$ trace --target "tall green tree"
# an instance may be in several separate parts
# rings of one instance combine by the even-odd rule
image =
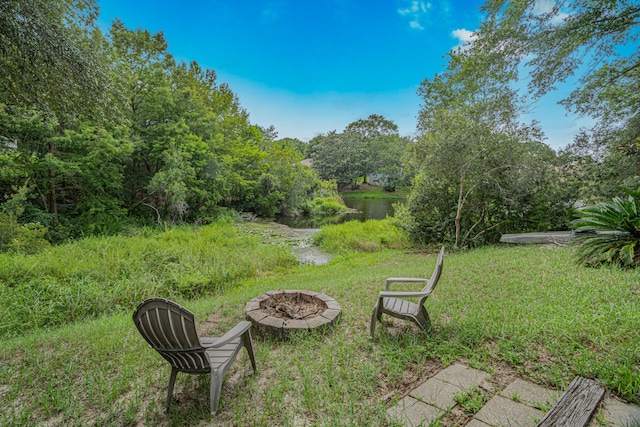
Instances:
[[[361,119],[347,125],[345,129],[345,133],[355,133],[359,135],[362,140],[366,145],[366,155],[363,161],[363,180],[366,184],[368,176],[374,173],[382,173],[395,176],[400,174],[402,162],[402,146],[403,140],[400,139],[397,125],[392,121],[387,119],[380,115],[372,114],[366,119]]]
[[[251,124],[248,112],[241,107],[239,100],[227,84],[218,84],[214,70],[203,70],[195,61],[187,65],[183,63],[170,67],[170,77],[172,97],[177,115],[185,121],[191,133],[200,138],[207,148],[201,152],[200,160],[204,163],[196,169],[197,187],[190,187],[193,197],[190,204],[192,214],[207,216],[220,204],[237,210],[260,211],[270,212],[278,209],[280,197],[269,180],[264,175],[268,167],[265,163],[266,152],[278,134],[273,127],[264,128]]]
[[[408,226],[415,236],[423,240],[450,240],[457,246],[473,245],[486,241],[494,241],[501,231],[526,228],[526,222],[537,220],[531,216],[533,204],[540,203],[539,187],[553,168],[543,160],[554,152],[540,143],[542,136],[536,123],[525,124],[518,121],[525,105],[508,83],[514,77],[507,66],[505,58],[493,51],[486,51],[484,56],[472,56],[464,52],[451,52],[447,70],[431,79],[424,80],[419,90],[424,102],[419,114],[418,126],[421,133],[412,149],[411,166],[416,172],[415,184],[407,205],[405,217]]]
[[[91,114],[97,116],[107,106],[111,90],[109,76],[102,55],[102,39],[94,24],[98,11],[95,0],[70,1],[64,0],[2,0],[0,7],[0,102],[49,112],[59,120],[67,121],[76,116]]]
[[[276,141],[275,142],[281,146],[290,148],[299,152],[303,155],[304,159],[307,155],[308,143],[305,142],[297,138],[283,138]]]
[[[138,206],[149,206],[149,193],[148,186],[153,177],[161,168],[165,159],[164,154],[180,131],[176,127],[168,77],[168,69],[173,63],[173,59],[167,50],[167,43],[162,33],[152,34],[144,29],[132,30],[127,29],[121,20],[113,21],[109,36],[112,47],[112,61],[121,95],[121,109],[130,126],[128,136],[134,150],[128,162],[125,179],[125,188],[128,193],[127,202],[128,209],[134,209]]]
[[[599,127],[592,131],[582,130],[577,134],[572,143],[559,150],[558,165],[567,199],[573,201],[574,208],[608,201],[617,196],[620,187],[629,188],[636,188],[640,182],[638,178],[640,167],[636,156],[622,149],[640,130],[629,121],[625,126],[615,129],[608,129]]]
[[[311,157],[313,161],[313,168],[323,180],[335,180],[340,187],[348,185],[355,185],[358,179],[365,174],[367,158],[369,154],[369,146],[367,142],[359,132],[349,131],[339,134],[334,131],[324,135],[316,136],[310,143],[312,147]]]
[[[486,18],[478,32],[479,37],[473,48],[481,53],[490,50],[498,50],[510,59],[512,71],[516,72],[520,64],[525,64],[530,77],[529,91],[537,98],[556,88],[558,84],[576,75],[581,82],[564,102],[566,106],[582,113],[608,119],[621,114],[624,118],[638,111],[637,81],[640,76],[640,51],[637,43],[639,34],[640,6],[635,1],[573,0],[542,2],[534,0],[488,0],[484,7]]]
[[[7,144],[1,155],[3,168],[6,173],[0,177],[0,189],[5,196],[11,193],[14,186],[27,182],[30,190],[27,198],[31,220],[51,224],[60,214],[67,223],[73,223],[87,232],[102,231],[111,224],[115,227],[125,212],[121,203],[124,165],[132,149],[121,136],[123,130],[111,129],[87,120],[59,134],[55,122],[41,111],[14,107],[0,108],[0,128]],[[51,152],[51,147],[55,147],[55,151]]]

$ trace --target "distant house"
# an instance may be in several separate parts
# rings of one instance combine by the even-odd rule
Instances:
[[[383,173],[379,173],[375,174],[375,173],[369,175],[368,180],[369,184],[374,185],[378,185],[382,186],[387,185],[389,181],[389,177],[387,174]]]
[[[403,171],[404,167],[402,166],[397,174],[390,175],[386,173],[374,173],[370,174],[368,180],[369,184],[374,185],[386,186],[386,185],[390,184],[390,181],[395,181],[402,178]]]
[[[308,158],[301,161],[300,164],[310,167],[312,167],[313,161],[311,158]]]

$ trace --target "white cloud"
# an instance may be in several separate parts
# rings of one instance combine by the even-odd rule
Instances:
[[[400,15],[410,18],[411,20],[409,23],[410,27],[414,29],[423,30],[424,28],[422,23],[427,17],[428,12],[432,8],[432,4],[429,2],[413,0],[407,3],[404,7],[400,8],[397,10]]]
[[[468,49],[471,45],[478,37],[471,31],[463,28],[461,29],[457,29],[451,32],[452,37],[456,38],[460,42],[452,49],[457,49],[464,50]]]

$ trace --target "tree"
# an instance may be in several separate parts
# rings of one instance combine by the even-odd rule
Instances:
[[[28,182],[29,193],[27,198],[25,220],[33,222],[41,222],[49,225],[49,231],[54,232],[60,221],[76,225],[85,232],[116,231],[120,219],[126,215],[121,196],[123,180],[123,171],[126,160],[131,153],[131,147],[122,136],[122,129],[108,129],[89,120],[83,121],[59,135],[51,118],[46,118],[41,111],[15,107],[0,109],[0,131],[12,144],[8,143],[1,157],[6,176],[0,176],[0,191],[6,196],[13,192],[13,188],[20,182]],[[55,153],[49,150],[55,146]]]
[[[401,162],[401,156],[394,159],[388,155],[390,152],[397,153],[397,148],[401,143],[397,126],[393,121],[385,119],[382,115],[372,114],[366,119],[361,119],[347,125],[345,129],[345,134],[350,133],[357,133],[366,145],[366,156],[363,162],[363,181],[367,184],[367,178],[369,174],[382,172],[393,173],[391,172],[399,173]]]
[[[122,197],[125,164],[132,151],[132,146],[126,138],[121,138],[124,132],[122,129],[110,129],[90,121],[78,123],[75,128],[66,130],[62,136],[57,136],[50,138],[56,147],[56,157],[49,160],[53,168],[61,214],[79,230],[89,233],[119,232],[122,220],[127,214]]]
[[[609,129],[597,128],[591,131],[581,130],[575,137],[573,142],[559,151],[558,164],[562,179],[565,196],[576,207],[592,205],[610,200],[618,194],[620,187],[631,188],[637,188],[640,165],[634,157],[620,148],[639,130],[629,123],[618,129]]]
[[[313,162],[313,168],[323,180],[335,180],[339,186],[354,185],[359,177],[363,176],[365,172],[366,159],[368,155],[368,144],[361,134],[352,131],[339,134],[334,131],[325,135],[321,135],[314,138],[310,143],[313,146],[311,155]]]
[[[372,114],[366,119],[360,119],[347,125],[345,132],[353,131],[358,133],[365,138],[374,139],[384,136],[398,135],[398,126],[392,121],[387,119],[380,115]]]
[[[102,39],[94,24],[97,14],[97,7],[94,0],[85,0],[77,2],[62,0],[2,0],[0,4],[0,76],[0,102],[45,111],[53,114],[59,120],[66,120],[79,115],[97,114],[108,104],[108,95],[111,91],[109,77],[102,55]]]
[[[545,165],[541,156],[536,163],[531,154],[536,143],[526,134],[533,130],[523,126],[516,132],[496,132],[490,124],[477,121],[463,111],[448,111],[443,109],[435,116],[438,126],[418,138],[413,154],[413,162],[417,165],[418,175],[408,202],[409,210],[414,218],[414,234],[426,240],[451,239],[456,246],[477,244],[478,240],[495,241],[496,231],[523,228],[522,221],[537,221],[531,215],[531,205],[535,198],[537,184],[541,184],[540,175],[544,176]]]
[[[278,145],[282,147],[286,147],[299,152],[305,157],[307,153],[308,144],[297,138],[284,138],[275,141]]]
[[[600,118],[602,123],[628,118],[636,114],[640,106],[640,95],[637,90],[640,79],[640,51],[637,47],[640,19],[640,5],[631,1],[581,0],[566,0],[550,2],[542,2],[535,0],[488,0],[483,9],[487,15],[478,32],[478,38],[471,50],[482,56],[488,51],[499,52],[511,60],[510,69],[516,74],[521,64],[525,64],[530,76],[529,92],[537,99],[574,75],[579,77],[579,83],[563,104],[581,114]]]
[[[541,143],[542,135],[536,123],[524,124],[517,121],[525,105],[508,83],[513,75],[509,70],[505,58],[493,51],[487,51],[484,56],[470,55],[465,52],[451,52],[447,71],[423,82],[418,90],[424,101],[419,114],[418,126],[421,133],[412,149],[410,165],[415,172],[416,176],[405,214],[406,224],[414,236],[422,240],[435,240],[450,239],[457,246],[476,244],[481,240],[495,241],[499,231],[527,228],[529,222],[542,220],[532,215],[535,205],[543,202],[540,189],[547,182],[552,169],[547,161],[553,152]]]

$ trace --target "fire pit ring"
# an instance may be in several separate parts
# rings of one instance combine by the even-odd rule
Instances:
[[[330,326],[336,323],[341,314],[341,307],[334,299],[322,293],[303,290],[276,290],[267,292],[252,299],[246,303],[245,310],[247,317],[252,323],[255,329],[259,334],[276,337],[285,337],[292,331],[311,329]]]

